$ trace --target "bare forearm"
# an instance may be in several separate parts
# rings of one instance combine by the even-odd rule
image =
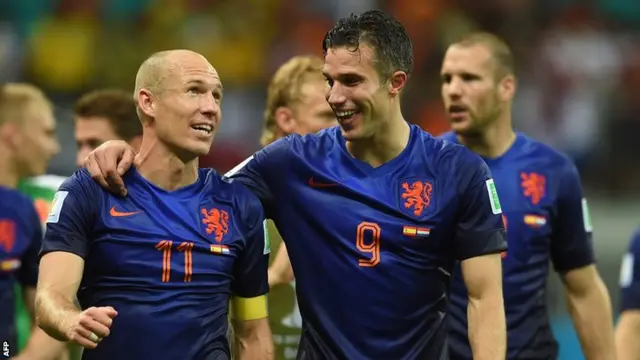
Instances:
[[[506,324],[503,301],[502,297],[497,296],[494,298],[470,299],[467,311],[468,313],[468,329],[469,339],[473,354],[473,358],[477,360],[494,360],[505,359],[506,353]]]
[[[625,310],[620,314],[615,332],[615,342],[617,357],[618,360],[640,360],[640,341],[638,341],[638,334],[640,334],[640,310]]]
[[[282,284],[291,282],[294,276],[288,256],[288,252],[283,242],[278,250],[274,263],[269,267],[269,276],[268,274],[269,286],[271,287]]]
[[[80,308],[74,301],[70,300],[62,295],[52,291],[44,291],[38,293],[35,300],[36,318],[38,326],[50,336],[57,340],[64,341],[68,341],[66,332],[68,328],[67,321],[81,312]]]
[[[599,281],[587,291],[581,294],[575,294],[567,293],[569,309],[585,356],[587,360],[615,359],[615,351],[612,312],[610,299],[607,291],[601,281]]]
[[[274,360],[274,351],[272,339],[270,332],[261,331],[260,333],[247,334],[238,336],[236,336],[235,342],[236,358],[240,360]]]
[[[60,359],[61,356],[66,353],[66,344],[52,338],[41,329],[36,327],[34,328],[24,349],[20,354],[20,359],[39,360],[55,360]]]

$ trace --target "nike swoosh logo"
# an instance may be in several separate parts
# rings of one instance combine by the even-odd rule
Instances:
[[[113,206],[110,210],[110,215],[113,217],[124,217],[131,216],[136,214],[141,213],[141,211],[129,212],[120,212],[115,209],[115,206]]]
[[[316,188],[321,188],[334,187],[339,186],[338,184],[334,183],[322,183],[318,182],[313,178],[315,177],[311,177],[308,182],[309,186]]]

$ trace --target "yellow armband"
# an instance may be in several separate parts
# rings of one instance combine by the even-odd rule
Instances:
[[[265,318],[268,316],[267,303],[266,295],[251,298],[233,297],[232,300],[232,318],[236,320],[253,320]]]

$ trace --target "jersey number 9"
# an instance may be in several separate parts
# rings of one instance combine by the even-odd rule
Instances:
[[[380,240],[381,230],[378,224],[370,222],[362,222],[357,226],[356,247],[360,252],[370,254],[370,257],[363,259],[359,259],[358,262],[359,266],[364,267],[375,267],[380,261]],[[372,238],[368,241],[367,241],[368,237]]]

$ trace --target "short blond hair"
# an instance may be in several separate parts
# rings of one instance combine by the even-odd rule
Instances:
[[[475,32],[466,35],[451,45],[456,45],[464,47],[469,47],[479,45],[486,47],[490,52],[496,64],[496,73],[497,77],[503,77],[509,75],[515,76],[515,60],[511,50],[505,41],[496,35],[488,32]]]
[[[47,97],[42,90],[31,84],[25,83],[6,83],[0,87],[0,126],[9,121],[22,122],[22,114],[26,106],[31,103],[34,102],[42,103],[50,109],[53,110],[53,104]]]
[[[324,63],[322,59],[316,56],[307,55],[309,56],[295,56],[282,65],[275,73],[268,87],[267,95],[266,108],[264,114],[265,123],[260,142],[264,147],[277,139],[277,125],[275,119],[275,112],[280,107],[289,107],[295,102],[301,100],[301,91],[302,85],[307,81],[309,76],[316,76],[321,78],[322,70]]]

